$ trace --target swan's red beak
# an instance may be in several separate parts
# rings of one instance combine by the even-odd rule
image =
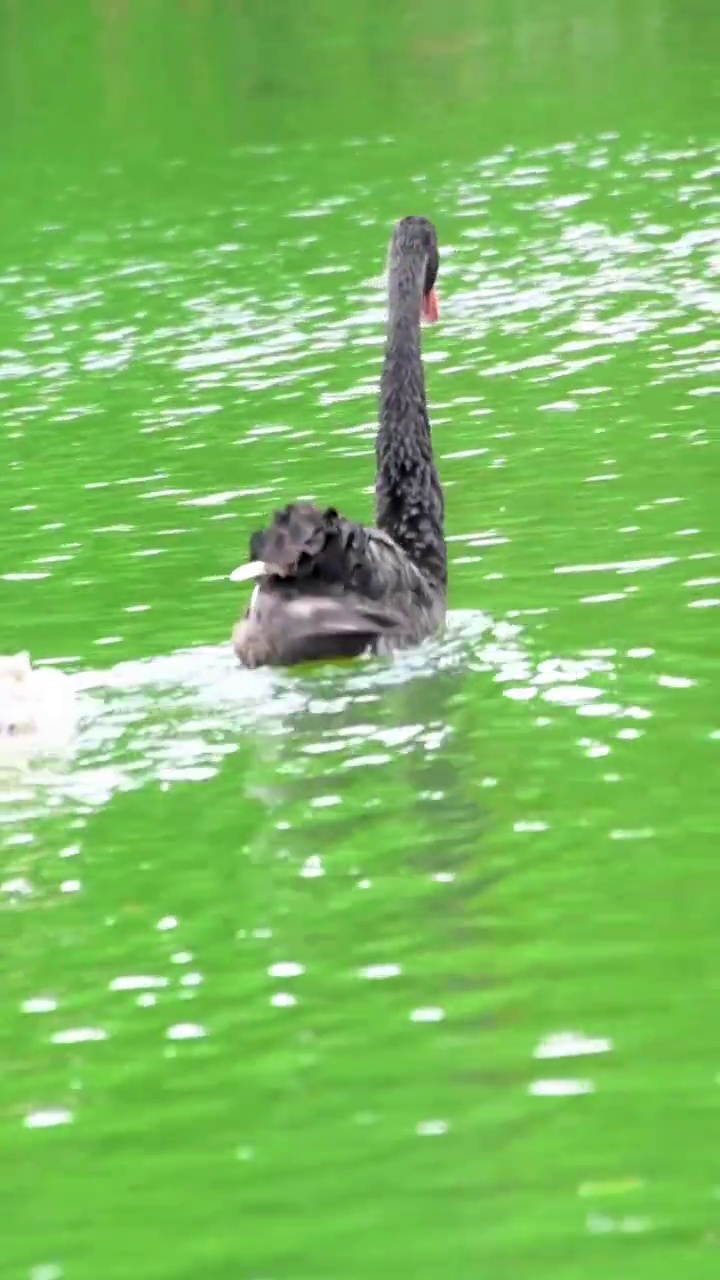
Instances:
[[[425,321],[429,323],[433,323],[437,321],[439,317],[439,304],[436,290],[433,288],[423,295],[422,304],[422,316]]]

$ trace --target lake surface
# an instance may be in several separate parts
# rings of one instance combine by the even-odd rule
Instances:
[[[23,648],[71,673],[84,711],[79,740],[63,759],[31,761],[0,776],[2,1250],[4,1280],[602,1280],[716,1277],[720,1266],[718,862],[720,535],[717,388],[717,5],[658,0],[590,7],[579,0],[380,5],[102,2],[28,6],[0,2],[0,411],[3,652]],[[412,211],[433,217],[441,239],[441,323],[424,334],[429,403],[447,504],[452,614],[444,638],[399,658],[281,673],[239,671],[227,640],[248,593],[226,579],[269,509],[303,495],[369,519],[385,301],[380,278],[393,219]]]

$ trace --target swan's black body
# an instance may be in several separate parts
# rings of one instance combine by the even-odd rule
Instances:
[[[233,645],[244,666],[289,665],[320,659],[354,657],[367,650],[377,651],[414,644],[437,631],[444,621],[447,577],[447,557],[443,529],[443,494],[433,459],[420,346],[420,312],[433,290],[439,265],[435,228],[425,218],[409,217],[397,224],[391,241],[389,263],[389,325],[380,396],[380,424],[377,442],[376,528],[369,528],[344,518],[331,508],[324,511],[309,504],[293,504],[276,513],[269,527],[252,535],[250,559],[259,564],[261,575],[247,613],[234,630]]]

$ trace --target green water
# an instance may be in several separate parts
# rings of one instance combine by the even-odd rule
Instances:
[[[73,675],[85,716],[74,756],[4,775],[1,790],[0,1213],[4,1280],[646,1280],[717,1277],[720,1266],[718,864],[720,520],[717,503],[717,197],[716,4],[675,0],[509,0],[333,4],[331,3],[0,2],[0,407],[2,651],[25,647]],[[425,333],[429,402],[448,509],[452,613],[444,640],[398,660],[288,674],[237,671],[226,644],[246,595],[227,580],[263,515],[278,502],[307,495],[369,518],[384,303],[379,278],[392,219],[411,211],[431,215],[441,236],[441,324]]]

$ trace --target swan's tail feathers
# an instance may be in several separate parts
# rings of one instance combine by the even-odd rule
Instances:
[[[250,539],[250,554],[252,562],[266,565],[266,572],[286,578],[310,578],[328,584],[347,582],[352,569],[353,550],[360,528],[341,518],[332,507],[323,511],[307,503],[293,503],[275,513],[272,523],[266,529],[255,532]]]

